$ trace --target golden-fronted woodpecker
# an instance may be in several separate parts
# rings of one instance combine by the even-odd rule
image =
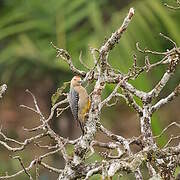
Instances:
[[[90,100],[88,94],[86,90],[81,84],[82,81],[80,77],[78,76],[74,76],[71,81],[69,96],[69,102],[72,113],[75,120],[77,120],[81,128],[83,135],[84,133],[84,129],[85,117],[88,112],[90,108]]]

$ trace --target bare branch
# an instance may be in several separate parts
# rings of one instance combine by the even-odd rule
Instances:
[[[172,136],[165,145],[164,148],[166,148],[173,140],[180,139],[180,134],[179,136],[175,136],[175,138],[172,134]]]
[[[116,43],[118,43],[118,42],[122,35],[124,33],[128,26],[131,21],[134,14],[134,8],[130,8],[130,9],[127,16],[125,18],[120,28],[115,32],[111,35],[111,36],[100,49],[99,51],[100,55],[99,57],[101,61],[100,60],[101,66],[101,70],[104,71],[107,66],[107,62],[108,52],[112,49],[113,49]]]
[[[55,109],[59,106],[63,104],[64,104],[68,103],[68,99],[67,98],[57,103],[51,108],[51,112],[49,116],[46,120],[46,122],[49,122],[53,117]]]
[[[177,46],[176,42],[171,39],[171,38],[167,36],[162,33],[160,33],[160,37],[161,36],[173,44],[174,47],[177,48]]]
[[[180,8],[180,4],[179,0],[176,1],[177,5],[178,6],[173,6],[169,5],[166,3],[163,4],[170,9],[177,10],[179,10]]]
[[[27,128],[23,127],[23,130],[29,132],[33,132],[39,130],[44,129],[44,124],[42,124],[33,128]]]
[[[176,127],[180,128],[180,124],[179,124],[176,122],[172,122],[172,123],[168,125],[168,126],[164,128],[160,134],[156,136],[153,137],[156,138],[160,138],[169,128],[173,126],[178,126]]]
[[[4,139],[4,141],[7,141],[12,142],[19,145],[23,145],[23,143],[11,138],[8,138],[2,131],[2,126],[0,130],[0,134]]]
[[[125,152],[126,150],[128,154],[131,154],[131,150],[130,149],[128,140],[122,137],[123,136],[116,135],[111,132],[104,127],[99,123],[98,122],[98,127],[100,130],[102,132],[109,137],[113,139],[111,140],[114,140],[118,142],[122,145],[124,146]]]
[[[174,74],[175,68],[179,62],[179,55],[175,56],[174,58],[172,57],[171,56],[171,61],[169,65],[167,70],[161,79],[158,83],[154,88],[153,90],[148,93],[148,96],[152,98],[157,97],[161,91],[167,83],[172,75]]]
[[[57,108],[57,113],[56,117],[58,117],[66,110],[71,106],[68,105],[67,107],[63,108]]]
[[[2,141],[0,141],[0,144],[4,146],[7,150],[14,152],[23,150],[26,146],[32,142],[45,136],[47,136],[47,133],[44,133],[37,135],[27,139],[23,142],[19,142],[10,138],[5,138],[6,141],[10,141],[15,143],[22,146],[17,147],[13,147],[9,146],[6,142]],[[6,137],[4,134],[3,137]],[[2,136],[2,131],[1,134]]]
[[[44,121],[45,119],[39,108],[37,101],[33,93],[27,89],[26,92],[28,93],[32,96],[35,107],[37,112]]]
[[[53,149],[57,149],[58,148],[58,144],[54,145],[55,146],[49,145],[40,145],[40,142],[35,142],[35,146],[36,145],[41,148],[45,148],[49,150]]]
[[[98,172],[102,169],[102,166],[100,166],[98,167],[93,169],[88,172],[85,178],[85,180],[87,180],[94,174]]]
[[[5,180],[6,179],[10,179],[15,177],[23,173],[24,173],[24,168],[23,170],[21,170],[14,174],[10,175],[0,176],[0,179]],[[35,166],[36,160],[35,160],[31,161],[31,162],[27,168],[25,168],[26,171],[29,171],[33,166],[34,164]]]
[[[143,177],[139,168],[138,168],[136,172],[135,170],[135,176],[136,180],[143,180]]]
[[[104,148],[110,149],[114,149],[119,148],[119,145],[113,142],[109,142],[105,143],[94,140],[93,142],[92,140],[92,146],[98,146]]]
[[[80,51],[79,59],[80,63],[87,69],[90,70],[92,69],[88,67],[88,65],[83,62],[82,57],[82,51]]]
[[[132,95],[132,94],[125,90],[124,91],[124,92],[127,102],[128,105],[132,106],[135,111],[141,116],[142,116],[142,108],[137,104]]]
[[[0,86],[0,98],[2,98],[2,96],[5,92],[7,88],[7,86],[8,85],[4,84]]]
[[[101,48],[100,50],[100,54],[102,54],[106,52],[108,52],[113,48],[116,43],[118,43],[118,41],[121,37],[123,33],[124,33],[128,26],[131,21],[134,14],[134,8],[130,8],[130,9],[127,16],[125,18],[120,28],[114,33],[112,35]]]
[[[139,43],[138,41],[136,44],[136,46],[137,50],[142,53],[148,53],[156,55],[165,55],[168,53],[166,52],[159,52],[150,50],[146,48],[143,50],[140,48]]]
[[[153,106],[152,105],[151,111],[152,113],[158,110],[159,108],[173,100],[174,100],[175,97],[179,96],[180,92],[180,84],[179,84],[172,93],[167,96],[167,97],[162,99]]]
[[[69,54],[66,50],[62,49],[61,49],[56,46],[51,42],[51,44],[53,47],[57,52],[57,57],[61,57],[66,63],[67,61],[67,63],[72,71],[77,74],[83,76],[84,78],[86,74],[87,73],[78,69],[73,65],[71,56]]]
[[[16,159],[20,162],[20,164],[22,167],[25,173],[26,173],[30,180],[34,180],[33,179],[31,175],[26,169],[20,156],[15,156],[11,158]]]
[[[126,90],[132,94],[133,94],[139,98],[142,99],[147,96],[147,93],[144,92],[137,89],[129,83],[125,81],[121,83],[121,89],[122,87],[125,91]]]
[[[116,86],[110,95],[104,100],[100,103],[100,109],[106,104],[114,97],[115,97],[118,90],[121,84],[121,80]]]
[[[25,105],[20,105],[21,108],[25,108],[30,110],[31,111],[35,112],[35,113],[39,114],[38,111],[35,110],[35,109]]]
[[[52,167],[43,162],[38,163],[43,167],[53,172],[60,174],[62,171],[62,170]]]

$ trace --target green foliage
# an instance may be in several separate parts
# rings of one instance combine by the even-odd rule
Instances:
[[[26,77],[30,73],[35,78],[44,73],[50,70],[53,71],[68,71],[68,66],[63,62],[58,62],[53,49],[49,44],[51,41],[56,42],[59,47],[62,47],[70,51],[76,64],[78,64],[76,60],[81,48],[85,48],[87,42],[92,33],[90,33],[91,25],[88,21],[90,10],[89,6],[92,2],[84,0],[72,1],[70,4],[68,0],[57,1],[57,0],[50,1],[34,0],[31,1],[17,0],[12,1],[8,0],[3,2],[2,12],[1,10],[0,33],[1,46],[0,61],[0,74],[1,80],[6,82],[11,80],[12,77],[16,77],[15,80]],[[95,3],[97,7],[106,2],[101,0]]]
[[[81,48],[85,54],[84,58],[87,64],[92,65],[91,59],[88,53],[88,45],[95,47],[99,47],[104,40],[104,36],[109,36],[111,32],[118,28],[122,21],[124,16],[127,12],[127,7],[123,7],[123,2],[121,3],[123,8],[119,11],[116,7],[116,5],[107,0],[93,1],[80,0],[76,1],[60,0],[62,1],[54,0],[50,1],[34,0],[29,1],[21,0],[7,0],[4,1],[1,13],[0,30],[1,49],[0,58],[0,73],[2,81],[9,81],[12,77],[23,78],[30,73],[35,77],[37,77],[49,70],[68,71],[68,66],[63,62],[56,61],[55,53],[48,43],[51,41],[57,42],[58,47],[66,48],[72,54],[75,65],[80,66],[78,59]],[[178,31],[179,27],[178,18],[179,15],[175,16],[174,13],[163,6],[163,2],[154,0],[150,1],[146,0],[137,0],[130,5],[135,7],[136,13],[134,18],[130,26],[117,47],[112,53],[110,62],[113,66],[118,67],[124,72],[126,72],[132,63],[132,55],[135,50],[135,42],[139,40],[142,44],[157,50],[161,50],[165,47],[167,47],[167,43],[163,41],[157,40],[159,31],[171,36],[174,40],[179,41]],[[146,77],[140,77],[136,83],[137,87],[147,90],[150,89],[151,79]],[[139,55],[139,63],[143,64],[143,57]],[[109,21],[104,20],[103,16],[110,16]],[[153,76],[157,76],[159,72],[153,74]]]
[[[70,83],[71,82],[64,82],[62,86],[59,88],[57,90],[52,96],[51,98],[52,106],[54,105],[62,94],[63,92],[67,87]]]

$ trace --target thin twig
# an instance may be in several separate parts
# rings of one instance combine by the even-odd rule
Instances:
[[[160,37],[161,36],[173,44],[174,47],[177,48],[177,46],[176,42],[171,39],[171,38],[167,36],[162,33],[160,33]]]
[[[15,156],[11,158],[16,159],[20,162],[20,164],[22,167],[25,173],[26,175],[27,173],[27,177],[28,176],[30,180],[34,180],[33,179],[31,175],[27,170],[24,165],[22,160],[20,156]]]
[[[67,63],[72,71],[75,73],[84,77],[86,76],[86,72],[82,71],[78,69],[73,65],[71,56],[69,54],[66,50],[58,48],[57,46],[52,43],[54,42],[49,43],[51,44],[53,48],[57,51],[57,57],[61,57],[66,63],[67,61]]]
[[[152,137],[156,139],[156,138],[160,138],[169,128],[173,126],[178,126],[176,127],[180,128],[180,124],[177,123],[177,122],[173,122],[170,124],[162,130],[162,131],[159,135]]]
[[[80,51],[79,60],[80,62],[86,69],[91,70],[90,66],[89,68],[88,65],[83,62],[82,57],[82,51]]]
[[[173,140],[180,139],[180,134],[179,136],[175,136],[175,138],[172,134],[172,136],[164,146],[163,148],[166,148]]]

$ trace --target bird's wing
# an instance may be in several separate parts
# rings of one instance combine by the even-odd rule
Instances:
[[[70,106],[74,119],[78,121],[78,108],[79,94],[73,89],[75,88],[71,88],[70,93],[70,98],[69,102]]]
[[[70,92],[69,96],[70,94],[70,97],[69,102],[72,113],[74,118],[78,123],[79,124],[83,134],[84,134],[84,129],[82,124],[79,120],[78,115],[78,110],[79,98],[79,94],[73,89],[75,88],[71,88]]]

